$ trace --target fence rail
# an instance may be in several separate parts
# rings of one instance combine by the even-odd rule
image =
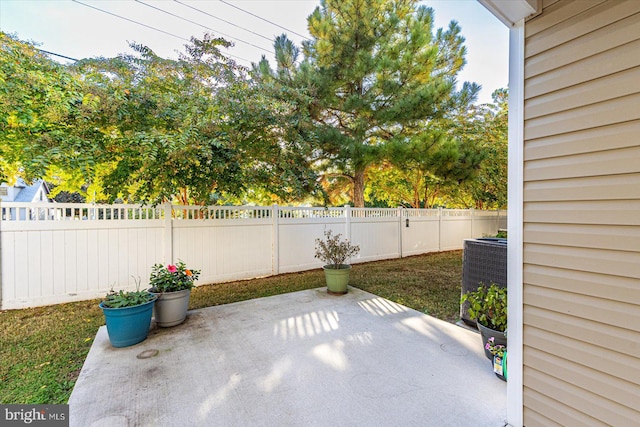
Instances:
[[[0,309],[10,309],[59,303],[100,297],[110,289],[134,289],[137,277],[145,283],[153,264],[183,261],[193,268],[201,269],[200,284],[250,278],[322,267],[314,255],[314,242],[328,229],[341,234],[362,248],[360,253],[349,262],[355,263],[463,248],[463,239],[496,234],[499,228],[506,228],[506,211],[425,209],[333,208],[265,206],[174,206],[167,204],[156,207],[124,205],[1,203],[0,211]]]

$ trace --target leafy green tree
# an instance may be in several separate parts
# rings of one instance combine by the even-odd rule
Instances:
[[[416,207],[442,206],[467,208],[472,207],[483,209],[506,207],[507,193],[507,94],[505,89],[494,92],[494,104],[473,105],[474,96],[463,98],[459,107],[441,119],[428,124],[440,130],[422,133],[419,138],[410,139],[408,143],[389,145],[390,161],[372,168],[369,174],[372,178],[366,192],[368,199],[388,202],[390,206],[400,205]]]
[[[124,55],[110,59],[101,58],[84,60],[76,64],[74,71],[83,78],[86,90],[94,108],[87,126],[77,131],[94,142],[92,153],[96,163],[104,164],[107,171],[102,178],[102,187],[111,200],[120,197],[154,204],[167,200],[175,199],[182,203],[209,203],[211,192],[236,191],[242,187],[240,153],[225,136],[221,125],[224,115],[215,99],[219,92],[235,84],[238,68],[220,53],[219,48],[229,44],[223,40],[206,36],[201,40],[193,38],[178,60],[162,59],[146,46],[131,44],[137,55]]]
[[[465,49],[459,26],[453,21],[446,30],[433,31],[433,11],[413,0],[323,0],[307,20],[312,39],[303,44],[304,60],[294,69],[292,60],[297,52],[285,39],[275,45],[277,52],[277,69],[271,72],[264,60],[256,68],[264,74],[270,74],[282,86],[302,93],[298,107],[304,107],[313,127],[314,163],[325,175],[345,177],[351,183],[352,201],[357,208],[364,206],[365,176],[369,167],[385,159],[385,144],[395,141],[405,141],[414,136],[419,125],[442,116],[455,105],[455,76],[464,64]]]
[[[272,103],[247,79],[245,70],[223,56],[218,48],[230,45],[226,41],[206,35],[202,40],[193,37],[178,60],[163,59],[145,46],[131,45],[137,54],[108,59],[101,58],[79,61],[74,70],[81,76],[94,109],[82,136],[96,142],[92,152],[96,164],[100,164],[101,188],[111,200],[119,197],[156,204],[165,200],[176,200],[181,203],[213,204],[228,201],[266,200],[277,201],[297,199],[306,195],[315,184],[315,175],[309,171],[304,155],[297,149],[296,139],[287,137],[289,127],[281,125],[285,103]]]
[[[302,128],[295,112],[295,99],[277,99],[266,94],[265,89],[251,82],[246,82],[236,86],[234,94],[224,96],[224,108],[226,119],[223,125],[224,134],[237,146],[243,160],[243,173],[245,188],[240,198],[236,199],[242,202],[275,203],[283,203],[303,200],[317,192],[317,176],[310,165],[310,148],[306,137],[307,133]]]
[[[0,181],[11,181],[19,174],[29,180],[43,176],[50,165],[79,169],[90,161],[85,155],[87,146],[86,141],[74,137],[74,124],[83,109],[83,98],[79,81],[66,70],[64,66],[49,59],[36,48],[33,44],[21,41],[14,36],[0,31]]]
[[[415,208],[423,207],[427,208],[436,205],[445,205],[442,195],[445,189],[459,186],[463,183],[473,179],[476,175],[484,156],[477,143],[457,130],[460,126],[468,126],[467,123],[476,119],[470,112],[474,110],[474,106],[480,87],[475,84],[465,83],[460,91],[452,94],[450,108],[439,118],[421,122],[413,129],[407,128],[407,139],[400,141],[392,141],[387,148],[389,161],[400,170],[402,175],[407,177],[406,181],[411,187],[412,197],[409,204]]]
[[[476,119],[472,120],[459,122],[460,126],[455,131],[481,149],[483,159],[475,179],[466,181],[456,188],[451,189],[452,196],[465,198],[473,203],[469,205],[481,209],[503,209],[507,207],[508,155],[508,91],[504,89],[498,89],[492,93],[493,103],[480,105],[470,110]]]

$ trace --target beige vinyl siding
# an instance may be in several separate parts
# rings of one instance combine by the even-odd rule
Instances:
[[[523,284],[523,416],[525,426],[640,425],[640,0],[543,0],[543,12],[525,23],[525,44]]]

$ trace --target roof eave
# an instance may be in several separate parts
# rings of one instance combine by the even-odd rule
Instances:
[[[540,12],[542,8],[542,0],[478,0],[481,4],[502,22],[510,28],[523,19]]]

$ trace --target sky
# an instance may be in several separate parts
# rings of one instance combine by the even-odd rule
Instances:
[[[249,66],[264,55],[273,63],[273,38],[284,33],[298,45],[309,36],[305,19],[319,4],[319,0],[0,0],[0,30],[15,34],[21,39],[36,42],[41,49],[76,59],[101,56],[112,57],[122,53],[132,53],[128,42],[135,42],[148,46],[160,56],[174,58],[191,36],[202,37],[205,31],[233,42],[234,46],[225,52],[242,65]],[[426,0],[419,2],[435,9],[435,28],[446,27],[452,19],[460,24],[467,48],[467,65],[458,76],[459,82],[470,81],[483,85],[478,102],[491,102],[491,93],[496,89],[508,86],[508,29],[475,0]],[[60,62],[70,62],[58,57]]]

